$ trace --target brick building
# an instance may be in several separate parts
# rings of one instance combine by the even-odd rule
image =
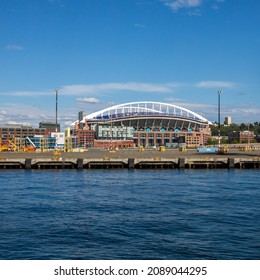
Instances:
[[[79,147],[85,148],[94,146],[95,132],[94,130],[80,129],[72,129],[70,132],[70,136],[72,136],[76,137],[76,146]]]
[[[39,123],[39,128],[43,128],[46,129],[46,134],[47,132],[49,136],[52,132],[61,132],[60,131],[60,124],[57,124],[57,131],[56,130],[56,123],[54,122],[47,121],[43,121]]]
[[[31,136],[40,135],[44,136],[48,136],[48,130],[47,132],[45,128],[34,128],[30,126],[18,125],[7,125],[9,126],[4,126],[0,127],[0,134],[1,142],[4,142],[14,138],[23,138]]]
[[[250,143],[254,142],[255,136],[254,132],[250,131],[234,131],[228,134],[228,139],[229,143],[235,143],[233,142],[242,143]]]

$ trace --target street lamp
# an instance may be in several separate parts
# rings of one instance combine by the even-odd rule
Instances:
[[[110,107],[109,115],[110,113],[109,119],[110,117],[110,143],[111,141],[110,146],[110,150],[112,150],[113,142],[113,136],[112,121],[112,110]],[[115,103],[112,102],[109,102],[108,103],[110,106]]]
[[[222,90],[218,90],[216,93],[218,94],[218,147],[220,150],[220,94],[224,93],[223,92]]]
[[[59,89],[56,89],[54,90],[56,94],[56,118],[55,125],[56,125],[55,128],[56,126],[55,131],[57,134],[58,130],[58,95]]]

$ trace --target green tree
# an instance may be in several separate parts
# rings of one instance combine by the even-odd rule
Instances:
[[[240,131],[246,130],[247,129],[247,125],[245,123],[241,123],[240,127]]]

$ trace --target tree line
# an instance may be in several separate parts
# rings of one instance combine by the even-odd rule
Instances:
[[[255,135],[260,135],[260,122],[255,122],[253,123],[244,123],[238,124],[232,123],[232,124],[228,126],[224,125],[221,125],[220,132],[221,136],[228,136],[229,133],[235,131],[243,131],[248,130],[254,132]],[[215,123],[216,125],[211,126],[212,136],[217,136],[218,134],[218,125],[219,124]]]

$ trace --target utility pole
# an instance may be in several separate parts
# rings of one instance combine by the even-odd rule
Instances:
[[[220,150],[220,94],[224,93],[223,92],[222,90],[218,90],[216,93],[218,94],[218,147]]]

